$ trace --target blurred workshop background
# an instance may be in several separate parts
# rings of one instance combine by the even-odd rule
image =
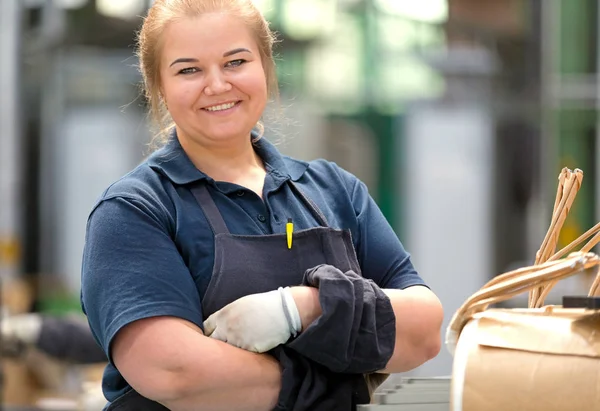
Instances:
[[[303,159],[322,157],[335,161],[363,179],[410,253],[417,268],[443,301],[447,321],[463,301],[495,275],[531,263],[549,225],[560,168],[581,168],[585,174],[583,185],[562,234],[561,243],[566,244],[600,220],[600,166],[600,75],[600,1],[588,0],[256,0],[283,40],[276,48],[283,107],[267,119],[267,134],[284,152]],[[0,277],[2,281],[2,312],[5,319],[31,312],[55,318],[82,318],[79,304],[80,264],[87,216],[94,201],[107,185],[138,164],[150,151],[148,121],[133,50],[134,34],[152,0],[0,0]],[[3,343],[3,402],[20,405],[80,396],[84,380],[98,379],[99,370],[43,349],[18,349]],[[439,357],[409,374],[416,376],[450,375],[452,360],[444,349]],[[557,301],[557,294],[587,292],[590,278],[579,277],[558,285],[547,302]],[[525,296],[512,299],[511,305],[525,305]]]

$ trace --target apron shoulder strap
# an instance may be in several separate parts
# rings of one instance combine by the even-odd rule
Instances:
[[[203,211],[204,214],[207,219],[212,230],[215,235],[222,233],[230,233],[225,223],[223,218],[207,188],[207,184],[203,182],[191,188],[192,193]],[[316,204],[302,192],[299,188],[293,181],[289,180],[289,184],[292,189],[306,205],[322,226],[328,227],[328,223],[326,218]]]
[[[192,193],[200,206],[215,236],[222,233],[230,233],[221,214],[208,190],[206,183],[200,183],[191,188]]]
[[[303,193],[300,189],[292,180],[288,180],[289,184],[292,189],[301,199],[309,209],[313,215],[324,228],[329,226],[326,218],[317,205],[308,197]]]

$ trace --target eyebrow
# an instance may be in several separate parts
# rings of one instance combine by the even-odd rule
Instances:
[[[222,57],[228,57],[239,53],[246,52],[251,54],[251,50],[244,48],[238,48],[231,50],[224,53]],[[170,64],[170,68],[176,64],[183,63],[197,63],[199,59],[191,58],[179,58],[175,60]]]
[[[176,64],[183,63],[194,63],[198,62],[198,60],[194,58],[178,58],[170,64],[170,68],[171,67]]]
[[[237,48],[232,50],[231,50],[223,54],[223,57],[228,57],[232,55],[244,52],[246,52],[251,54],[251,51],[245,48]]]

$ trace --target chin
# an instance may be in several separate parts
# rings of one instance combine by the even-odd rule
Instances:
[[[210,139],[214,141],[226,142],[229,141],[233,142],[245,138],[249,138],[250,133],[247,129],[235,128],[230,129],[212,130],[206,132],[205,135]]]

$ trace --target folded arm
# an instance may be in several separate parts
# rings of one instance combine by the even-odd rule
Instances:
[[[440,332],[443,319],[443,311],[440,301],[431,290],[423,286],[425,283],[413,265],[409,253],[405,250],[396,233],[373,199],[369,194],[366,185],[348,173],[340,170],[341,176],[345,179],[357,219],[353,234],[356,244],[356,251],[364,276],[371,279],[381,287],[390,300],[396,319],[396,343],[394,352],[384,372],[403,372],[417,367],[438,354],[441,344]]]
[[[426,287],[415,286],[403,290],[389,289],[383,290],[390,299],[396,318],[396,343],[394,352],[386,368],[381,372],[390,373],[396,373],[409,371],[419,366],[438,355],[441,345],[441,329],[443,318],[443,311],[441,303],[434,293]]]
[[[200,326],[203,320],[200,297],[194,281],[170,235],[169,217],[151,196],[141,198],[115,197],[102,201],[94,210],[89,218],[82,268],[82,305],[94,334],[107,355],[128,383],[143,396],[163,404],[173,411],[231,410],[256,411],[271,410],[278,396],[281,376],[279,365],[273,357],[248,352],[203,335]],[[108,379],[103,386],[110,402],[119,394],[112,385],[116,381]]]
[[[402,290],[394,289],[382,289],[389,299],[396,319],[395,324],[395,345],[393,353],[382,373],[396,373],[409,371],[419,366],[438,355],[441,345],[441,327],[443,319],[443,310],[440,302],[433,292],[426,287],[420,286],[414,286]],[[294,295],[303,324],[303,330],[321,315],[321,306],[319,302],[318,289],[311,287],[293,287]]]
[[[142,395],[160,403],[174,411],[230,410],[251,411],[268,411],[275,407],[279,393],[281,381],[281,372],[278,362],[269,355],[252,353],[204,336],[200,328],[186,321],[172,317],[155,317],[134,322],[124,327],[114,339],[111,352],[116,367],[132,387]]]

